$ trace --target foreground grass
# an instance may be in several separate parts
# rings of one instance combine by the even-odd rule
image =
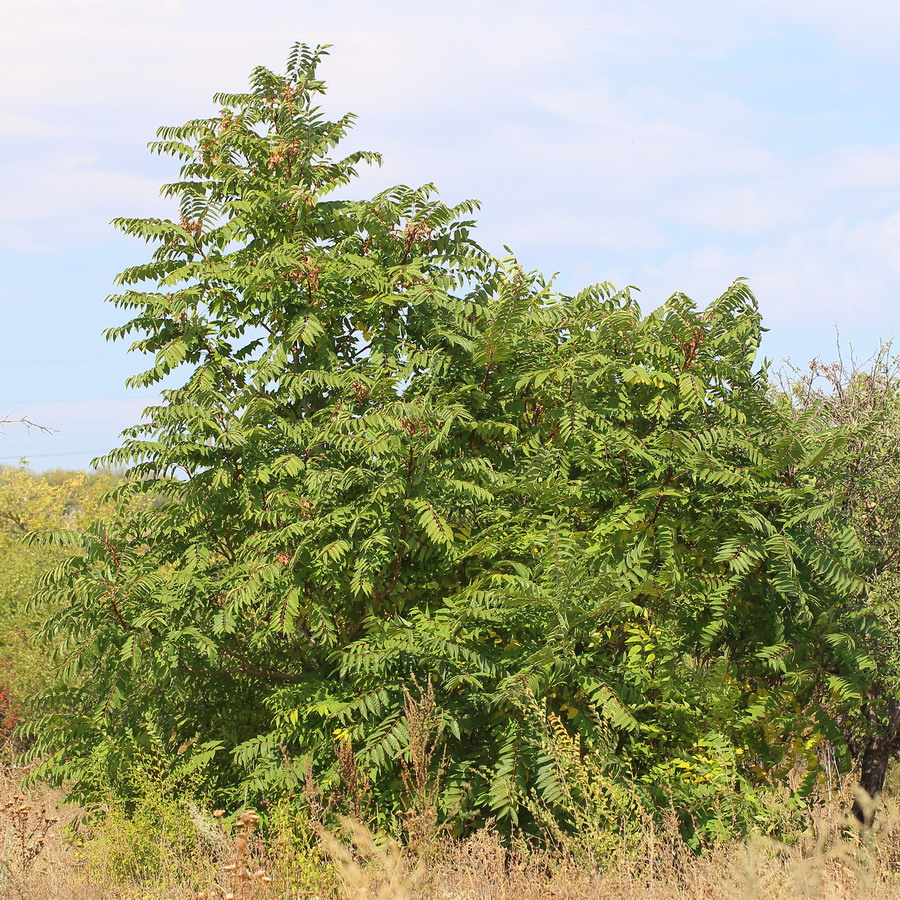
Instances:
[[[235,818],[201,812],[175,800],[149,800],[145,810],[128,816],[113,808],[99,825],[84,825],[79,809],[59,803],[60,795],[46,789],[22,789],[20,772],[8,768],[0,772],[0,898],[15,900],[280,900],[287,898],[414,900],[595,900],[662,900],[814,898],[818,900],[893,900],[900,895],[900,808],[889,802],[880,813],[875,831],[863,839],[846,819],[847,796],[820,807],[805,833],[790,845],[761,838],[721,845],[697,858],[679,839],[673,827],[647,832],[638,849],[623,853],[602,871],[585,864],[576,847],[563,847],[552,853],[520,844],[507,849],[497,833],[487,828],[463,840],[434,839],[413,855],[388,842],[377,841],[361,826],[348,823],[344,834],[315,837],[289,816],[275,813],[267,842],[260,840],[252,812]]]

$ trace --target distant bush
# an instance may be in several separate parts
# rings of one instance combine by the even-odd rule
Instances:
[[[10,734],[16,714],[27,696],[47,684],[51,677],[51,646],[35,640],[35,634],[42,623],[45,612],[39,613],[29,607],[39,577],[47,573],[65,557],[60,549],[26,546],[24,539],[27,534],[62,529],[76,531],[103,514],[102,496],[116,482],[112,475],[57,471],[37,474],[22,465],[0,467],[0,689],[5,697],[6,716],[0,712],[0,739]]]

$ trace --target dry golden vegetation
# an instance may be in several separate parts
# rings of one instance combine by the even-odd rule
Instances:
[[[347,819],[342,833],[313,835],[314,829],[278,808],[269,812],[267,838],[260,837],[257,814],[247,810],[232,818],[221,811],[205,813],[185,803],[161,799],[127,815],[113,808],[93,823],[79,809],[60,803],[59,792],[22,786],[23,771],[6,768],[0,781],[0,896],[5,900],[298,900],[302,898],[406,900],[595,900],[699,900],[705,898],[756,900],[815,897],[819,900],[893,900],[900,895],[900,807],[888,800],[872,833],[862,837],[845,816],[849,796],[835,797],[811,816],[806,832],[789,844],[762,838],[716,846],[699,857],[681,842],[673,823],[661,829],[648,828],[639,847],[620,853],[603,870],[590,868],[577,846],[564,844],[553,851],[535,849],[522,840],[507,847],[495,831],[486,828],[460,841],[441,836],[420,844],[414,852],[371,834],[364,826]]]

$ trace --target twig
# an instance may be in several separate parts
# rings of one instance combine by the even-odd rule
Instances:
[[[0,419],[0,427],[9,424],[19,424],[23,425],[29,430],[36,429],[45,433],[55,433],[57,430],[34,422],[27,417],[21,417],[23,418],[16,419],[6,418]]]

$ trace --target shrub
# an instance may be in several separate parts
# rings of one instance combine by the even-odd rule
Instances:
[[[62,681],[40,699],[44,715],[28,729],[42,773],[71,781],[75,795],[92,802],[107,784],[124,793],[129,750],[157,739],[173,766],[195,762],[207,794],[229,808],[299,793],[309,767],[327,794],[370,784],[373,822],[391,831],[406,805],[411,748],[408,686],[431,684],[437,735],[430,765],[442,768],[437,813],[463,831],[495,818],[504,829],[536,830],[535,803],[572,825],[574,797],[560,808],[559,764],[533,736],[531,705],[567,732],[609,786],[592,800],[612,827],[635,792],[680,805],[687,828],[691,809],[731,803],[737,830],[753,820],[754,792],[796,764],[807,766],[806,790],[817,779],[815,736],[837,736],[835,716],[859,705],[871,661],[865,649],[866,618],[855,605],[862,563],[854,533],[841,518],[835,457],[844,433],[817,429],[815,408],[798,418],[769,399],[766,371],[755,362],[762,329],[755,298],[740,281],[703,310],[681,294],[645,315],[628,292],[600,284],[568,297],[512,260],[496,260],[473,243],[472,202],[447,207],[430,187],[395,187],[367,200],[338,199],[371,153],[334,154],[353,117],[328,121],[318,105],[320,51],[297,45],[282,76],[258,67],[247,93],[218,95],[220,115],[161,130],[153,149],[182,160],[181,179],[163,190],[179,202],[179,220],[120,219],[119,228],[156,246],[149,261],[122,272],[114,302],[133,317],[108,333],[155,357],[152,367],[129,382],[150,387],[183,367],[186,375],[104,461],[131,468],[117,493],[119,512],[74,539],[75,553],[44,580],[41,596],[52,612],[44,633],[61,647]],[[584,770],[575,770],[569,791],[586,790]]]

